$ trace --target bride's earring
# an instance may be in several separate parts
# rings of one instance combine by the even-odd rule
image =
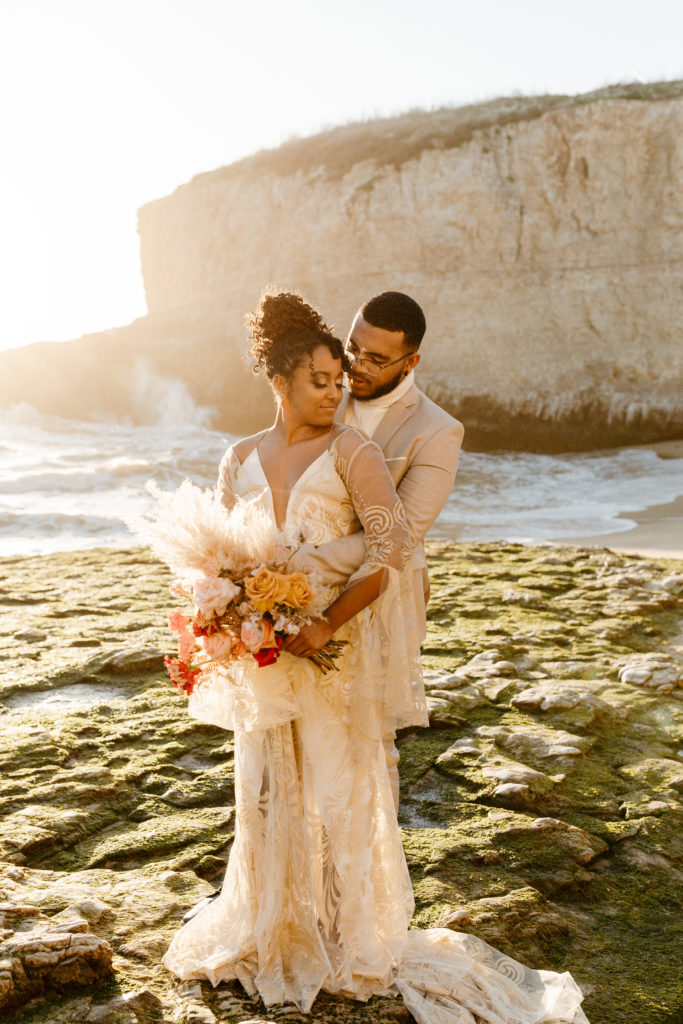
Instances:
[[[288,393],[287,382],[279,376],[273,379],[273,388],[277,396],[280,405],[284,406],[287,400],[287,391]]]

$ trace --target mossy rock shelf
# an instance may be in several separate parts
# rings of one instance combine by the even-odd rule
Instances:
[[[533,967],[571,971],[586,993],[585,1011],[592,1024],[675,1024],[683,1020],[683,985],[677,963],[683,941],[683,740],[683,632],[682,627],[683,563],[559,545],[456,544],[429,544],[432,597],[423,655],[432,727],[401,734],[401,826],[416,897],[415,927],[443,926],[473,933]],[[185,910],[222,880],[233,834],[234,772],[232,735],[193,721],[163,673],[162,655],[171,645],[164,619],[173,602],[168,591],[169,573],[143,548],[0,559],[3,646],[0,661],[0,1013],[11,1024],[84,1021],[240,1021],[407,1022],[411,1017],[396,1000],[375,998],[365,1005],[322,995],[306,1019],[288,1007],[269,1010],[247,998],[239,985],[178,984],[159,961]],[[3,942],[30,926],[67,926],[90,957],[89,967],[48,977],[41,992],[3,989]]]

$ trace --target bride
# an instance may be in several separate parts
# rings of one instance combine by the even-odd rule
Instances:
[[[266,1005],[291,1002],[307,1013],[320,989],[365,1000],[374,994],[399,994],[420,1024],[515,1024],[586,1023],[579,990],[570,975],[529,970],[474,937],[443,929],[409,930],[414,904],[382,742],[387,720],[426,723],[411,584],[399,572],[409,553],[405,517],[380,449],[357,430],[333,421],[342,393],[344,350],[317,313],[296,294],[264,295],[257,312],[249,316],[255,361],[272,385],[278,405],[273,426],[228,448],[219,468],[218,494],[229,509],[238,501],[255,503],[266,511],[289,542],[323,543],[362,528],[366,539],[366,560],[345,587],[336,587],[324,615],[287,640],[277,663],[261,668],[250,658],[235,662],[230,681],[220,677],[198,687],[188,699],[191,716],[235,731],[235,837],[221,894],[178,931],[162,961],[179,979],[206,978],[214,985],[237,978],[251,995],[259,994]],[[333,671],[325,675],[310,659],[332,636],[348,642]]]

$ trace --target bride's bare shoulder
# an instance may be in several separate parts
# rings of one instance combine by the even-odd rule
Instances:
[[[241,439],[233,445],[231,450],[242,465],[246,459],[256,447],[266,431],[261,431],[256,434]]]

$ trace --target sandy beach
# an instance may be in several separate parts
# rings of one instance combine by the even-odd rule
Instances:
[[[635,521],[637,525],[629,530],[594,536],[563,538],[562,543],[608,548],[621,553],[638,554],[650,557],[658,557],[683,559],[683,495],[671,502],[652,506],[638,512],[624,511],[624,516]]]
[[[648,557],[683,558],[683,494],[672,501],[635,511],[624,509],[623,517],[631,519],[637,524],[630,529],[601,535],[562,538],[562,543],[576,544],[606,548],[622,553],[642,555]],[[663,460],[683,458],[683,439],[642,446],[653,451]]]

